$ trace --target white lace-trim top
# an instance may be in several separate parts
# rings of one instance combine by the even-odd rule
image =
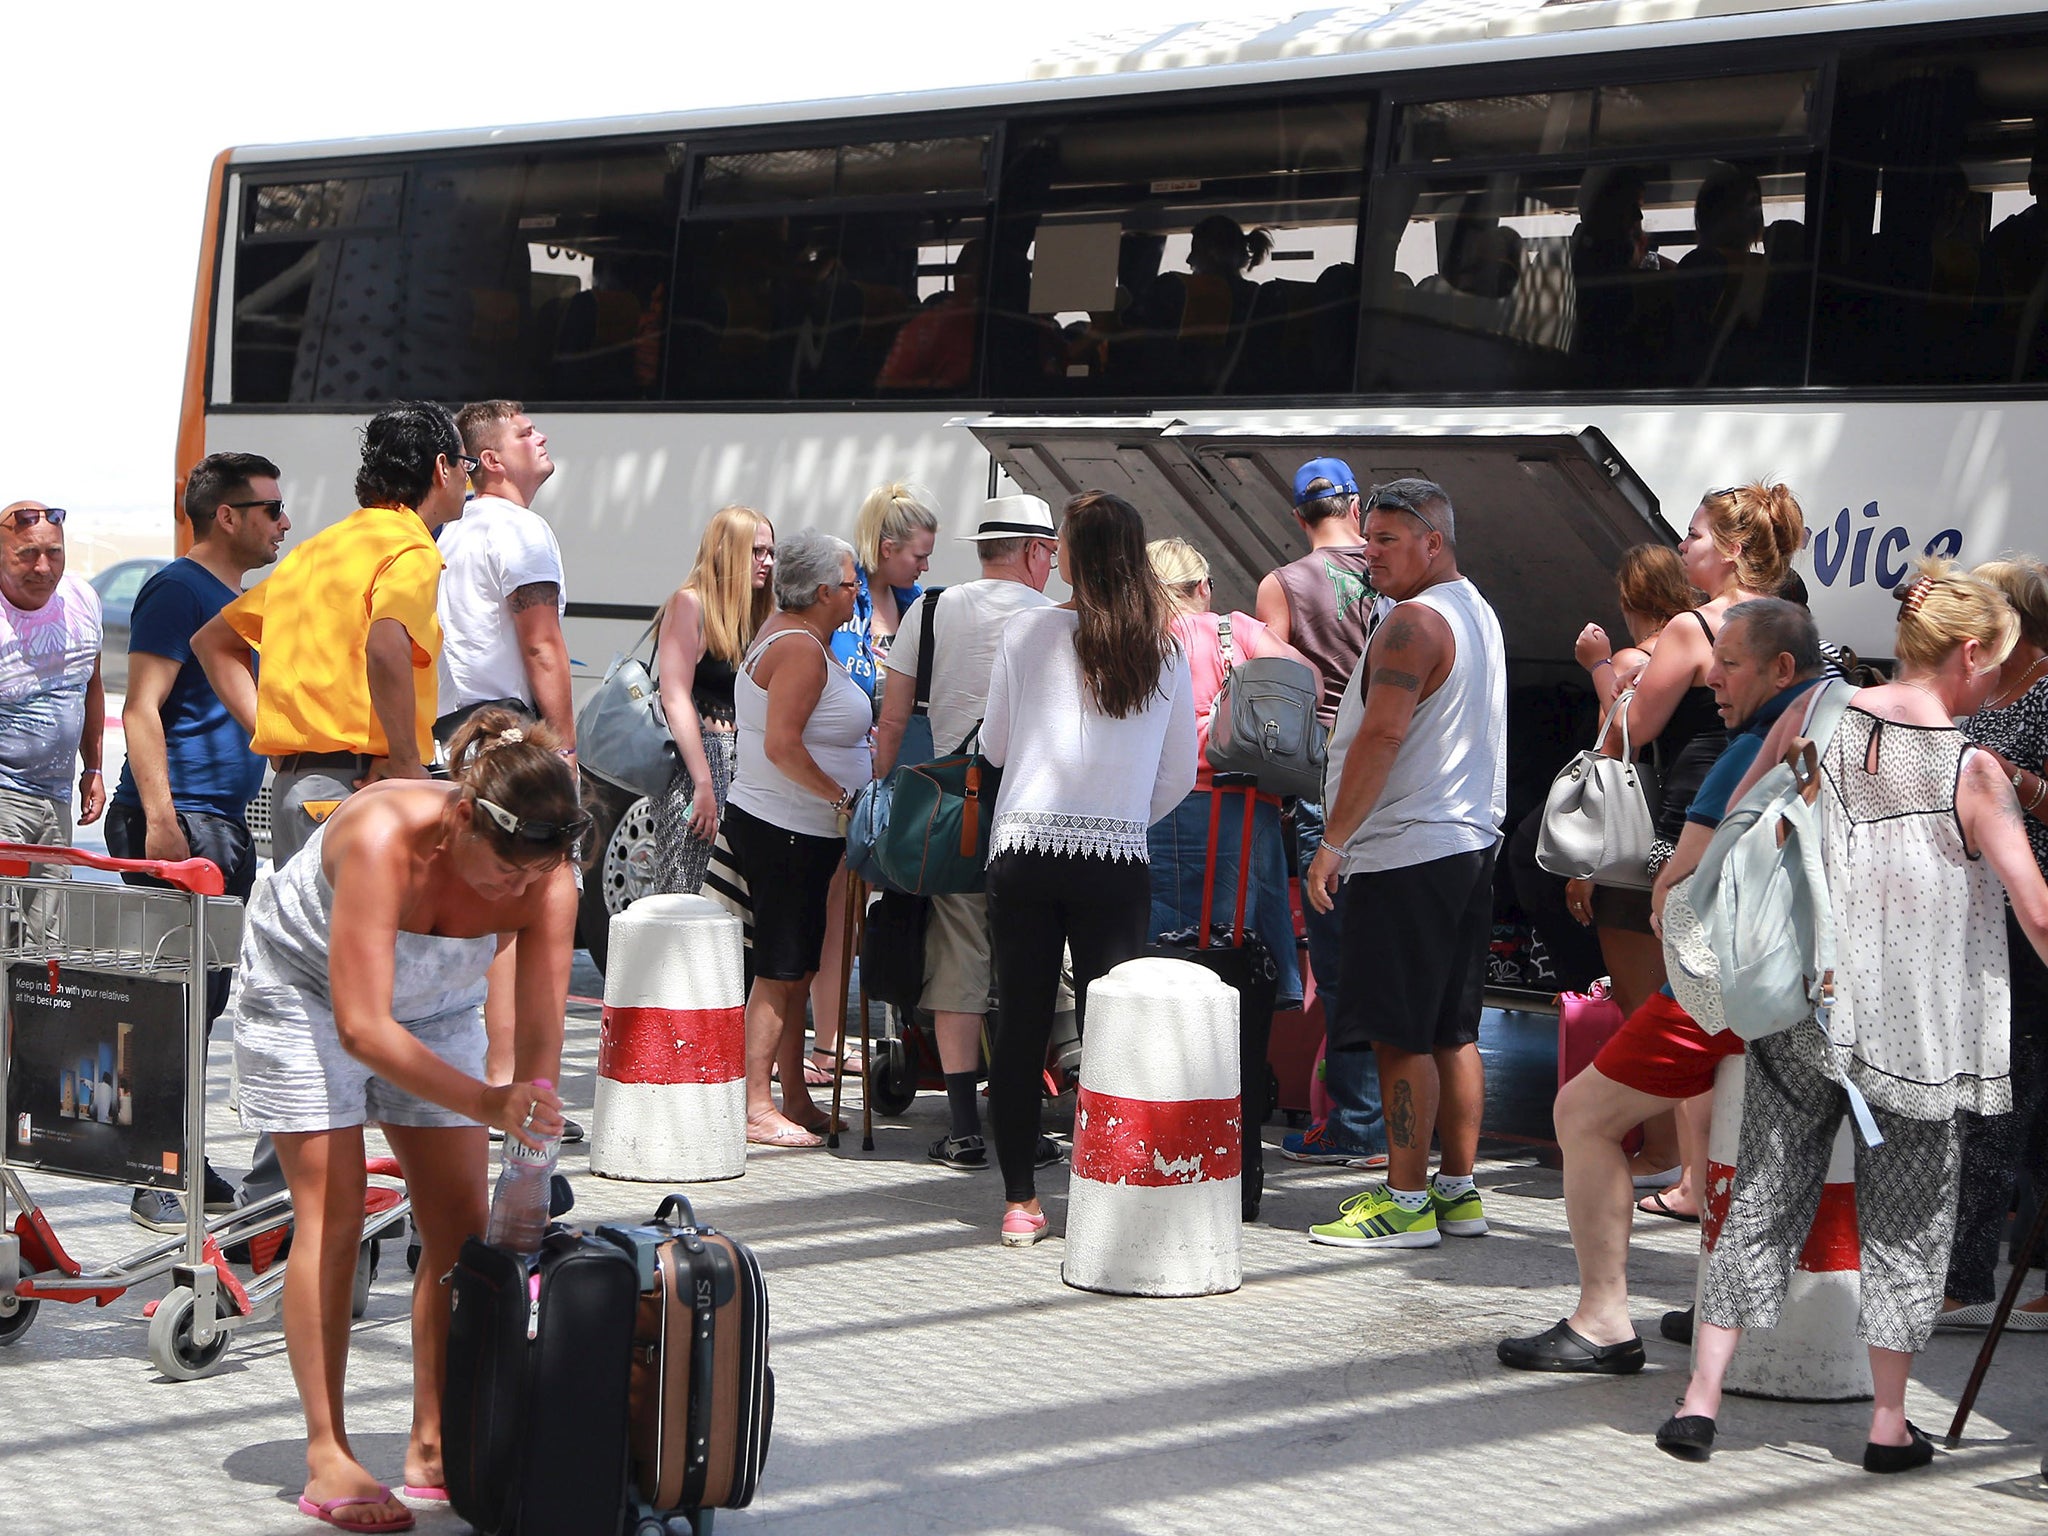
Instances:
[[[1177,646],[1161,673],[1159,692],[1126,718],[1113,719],[1097,710],[1087,690],[1073,642],[1079,620],[1071,610],[1051,607],[1020,611],[1007,620],[991,677],[981,750],[1004,769],[991,841],[991,855],[1019,851],[1147,862],[1147,828],[1179,804],[1194,785],[1196,761],[1193,691],[1186,655]]]

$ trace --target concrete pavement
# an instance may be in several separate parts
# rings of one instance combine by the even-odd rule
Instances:
[[[1520,1156],[1481,1163],[1493,1236],[1422,1251],[1367,1254],[1311,1246],[1303,1235],[1365,1176],[1286,1164],[1271,1150],[1265,1216],[1244,1233],[1245,1288],[1226,1298],[1152,1302],[1081,1294],[1060,1284],[1060,1239],[1020,1252],[998,1247],[999,1176],[955,1173],[925,1160],[924,1145],[943,1130],[943,1097],[926,1094],[906,1117],[879,1123],[877,1152],[861,1154],[857,1126],[838,1151],[760,1153],[740,1180],[690,1190],[702,1217],[756,1246],[771,1290],[778,1411],[762,1497],[751,1510],[719,1516],[718,1530],[787,1533],[1125,1533],[1338,1530],[1636,1536],[1664,1531],[2036,1531],[2048,1517],[2037,1466],[2048,1401],[2039,1336],[2007,1337],[1963,1449],[1915,1475],[1877,1479],[1859,1468],[1865,1407],[1729,1401],[1713,1462],[1686,1466],[1656,1452],[1650,1435],[1682,1387],[1686,1352],[1655,1337],[1658,1313],[1689,1300],[1697,1228],[1644,1220],[1637,1225],[1637,1313],[1652,1365],[1633,1379],[1581,1380],[1512,1374],[1492,1358],[1500,1334],[1542,1328],[1569,1308],[1574,1278],[1557,1175]],[[183,1384],[159,1379],[148,1364],[139,1295],[102,1310],[50,1305],[0,1360],[0,1534],[74,1536],[82,1532],[295,1533],[316,1528],[292,1504],[303,1478],[298,1409],[275,1325],[239,1337],[216,1376]],[[348,1401],[358,1454],[395,1483],[409,1415],[408,1275],[392,1247],[354,1340]],[[125,1191],[31,1176],[72,1251],[103,1261],[136,1244]],[[1979,1341],[1938,1336],[1919,1366],[1908,1407],[1923,1428],[1944,1430]],[[645,1217],[663,1188],[596,1179],[570,1148],[580,1221]],[[564,1093],[587,1120],[596,1046],[595,1009],[573,1017]],[[214,1154],[226,1168],[246,1167],[249,1142],[225,1109],[226,1043],[215,1045]],[[1056,1232],[1064,1219],[1065,1167],[1040,1176]],[[419,1520],[428,1536],[465,1529],[440,1509]]]

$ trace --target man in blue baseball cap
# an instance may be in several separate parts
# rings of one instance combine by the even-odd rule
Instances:
[[[1322,457],[1303,463],[1293,479],[1293,516],[1309,540],[1310,553],[1266,575],[1257,591],[1256,616],[1276,636],[1308,656],[1322,674],[1323,690],[1318,713],[1325,730],[1334,724],[1339,704],[1364,649],[1376,596],[1367,575],[1356,477],[1342,458]],[[1347,1051],[1326,1056],[1325,1084],[1333,1105],[1329,1119],[1283,1137],[1282,1155],[1297,1161],[1385,1168],[1387,1152],[1378,1086],[1370,1052]],[[1302,905],[1309,944],[1311,970],[1324,1003],[1325,1021],[1335,1016],[1339,925],[1332,914],[1317,911],[1304,892]],[[1297,801],[1294,820],[1302,870],[1306,871],[1323,835],[1322,806]]]

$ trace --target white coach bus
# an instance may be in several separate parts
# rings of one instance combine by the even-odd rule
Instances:
[[[543,498],[568,557],[571,655],[594,677],[686,573],[705,517],[728,501],[845,533],[868,487],[898,477],[932,486],[947,510],[934,579],[964,575],[959,532],[981,498],[1007,482],[1049,497],[1110,487],[1209,552],[1221,600],[1247,606],[1260,574],[1301,551],[1285,494],[1295,464],[1334,451],[1367,480],[1420,472],[1445,484],[1459,506],[1462,562],[1500,609],[1516,670],[1515,815],[1568,751],[1551,700],[1576,680],[1570,641],[1588,617],[1616,624],[1610,570],[1628,543],[1673,537],[1704,491],[1762,474],[1794,485],[1813,533],[1802,567],[1824,635],[1875,655],[1888,650],[1892,588],[1923,550],[1975,559],[2048,544],[2048,209],[2048,20],[2032,4],[1955,0],[1418,0],[1279,24],[1181,29],[1147,51],[1050,63],[1023,84],[919,95],[229,151],[215,165],[192,332],[178,465],[231,447],[279,461],[299,536],[349,513],[359,423],[390,399],[520,397],[551,435],[560,470]],[[604,799],[608,846],[589,917],[633,893],[649,846],[646,810]]]

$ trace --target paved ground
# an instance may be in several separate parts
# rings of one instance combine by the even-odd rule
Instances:
[[[1244,1232],[1245,1288],[1230,1297],[1147,1302],[1082,1294],[1060,1284],[1060,1240],[1018,1253],[997,1246],[997,1176],[956,1174],[923,1160],[944,1104],[927,1094],[906,1118],[880,1124],[875,1153],[767,1153],[740,1180],[692,1191],[705,1218],[755,1244],[771,1286],[779,1410],[762,1499],[718,1528],[790,1534],[1401,1530],[1632,1536],[1668,1530],[2021,1532],[2048,1521],[2037,1465],[2048,1400],[2037,1336],[2008,1339],[1963,1449],[1926,1472],[1883,1481],[1860,1472],[1863,1409],[1731,1401],[1713,1463],[1687,1466],[1658,1454],[1649,1438],[1681,1387],[1685,1352],[1654,1337],[1657,1313],[1690,1298],[1694,1229],[1644,1221],[1638,1229],[1638,1316],[1653,1363],[1634,1379],[1580,1382],[1512,1374],[1494,1364],[1496,1337],[1545,1325],[1568,1307],[1572,1277],[1557,1175],[1520,1156],[1482,1166],[1494,1236],[1422,1252],[1363,1256],[1310,1246],[1302,1232],[1356,1187],[1357,1174],[1294,1167],[1273,1155],[1265,1217]],[[42,1536],[99,1531],[289,1533],[313,1529],[291,1504],[302,1478],[297,1407],[275,1327],[240,1337],[217,1376],[184,1384],[159,1379],[148,1365],[139,1295],[102,1310],[49,1307],[0,1361],[0,1534]],[[353,1346],[350,1400],[356,1445],[375,1470],[397,1479],[409,1406],[405,1268],[388,1258]],[[109,1259],[136,1239],[119,1191],[44,1178],[35,1185],[73,1249]],[[1944,1429],[1974,1352],[1974,1340],[1940,1338],[1920,1363],[1910,1409],[1922,1425]],[[570,1153],[583,1219],[650,1213],[660,1189],[595,1179]],[[591,1009],[578,1009],[565,1088],[573,1106],[589,1106],[596,1037]],[[248,1144],[219,1104],[212,1121],[224,1165],[245,1164]],[[1065,1169],[1042,1185],[1056,1230],[1063,1224]],[[462,1522],[443,1511],[421,1517],[423,1533],[460,1532]]]

